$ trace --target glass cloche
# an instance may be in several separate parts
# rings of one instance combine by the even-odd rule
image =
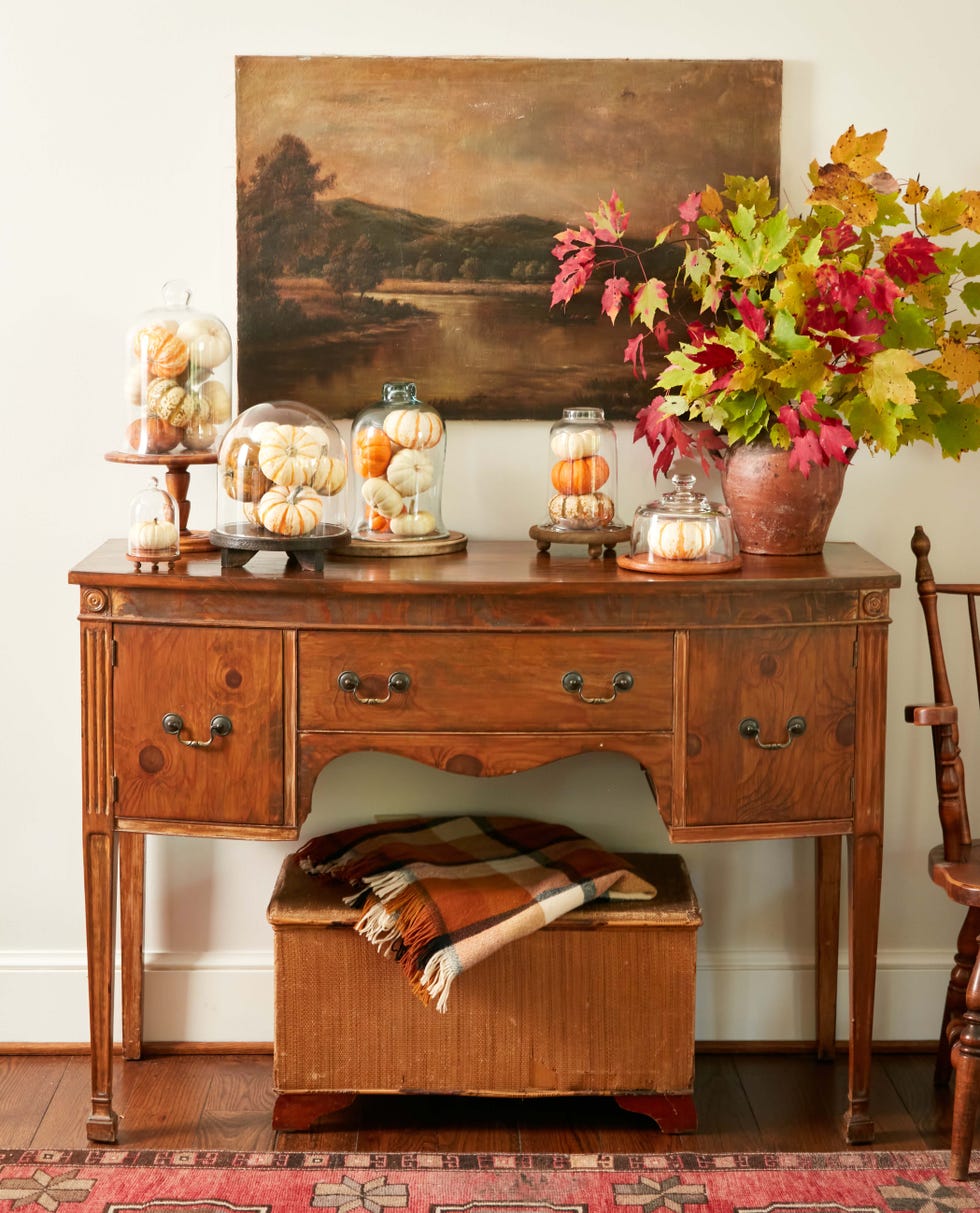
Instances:
[[[611,550],[629,537],[629,531],[617,516],[617,450],[615,429],[598,407],[565,408],[561,419],[552,425],[549,434],[547,508],[547,522],[531,527],[530,533],[543,551],[553,542],[588,543],[591,556],[599,555],[605,547]]]
[[[410,549],[413,542],[446,539],[449,534],[442,520],[441,503],[446,443],[445,427],[439,413],[418,399],[414,381],[395,380],[384,383],[381,400],[358,413],[351,430],[352,498],[350,528],[352,541]]]
[[[254,405],[242,412],[224,436],[218,455],[217,525],[210,540],[220,548],[250,551],[279,548],[287,551],[326,546],[347,538],[346,518],[347,450],[336,426],[311,407],[296,401],[285,400]]]
[[[139,566],[144,563],[154,566],[160,563],[171,565],[180,555],[178,507],[172,495],[160,486],[155,477],[150,479],[148,486],[134,497],[130,505],[129,524],[127,535],[127,556]]]
[[[217,317],[189,307],[191,291],[185,282],[174,280],[163,285],[163,306],[142,314],[127,332],[125,349],[124,418],[119,450],[124,453],[164,457],[176,453],[216,451],[232,417],[232,341],[227,328]]]
[[[659,573],[697,574],[728,571],[739,567],[738,545],[729,509],[726,505],[708,500],[705,494],[695,491],[696,476],[688,470],[679,470],[671,477],[674,488],[659,499],[636,509],[632,527],[629,556],[617,557],[622,566],[637,571]]]

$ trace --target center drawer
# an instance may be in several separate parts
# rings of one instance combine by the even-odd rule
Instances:
[[[673,718],[673,635],[669,632],[644,635],[443,632],[436,634],[307,632],[299,635],[299,726],[301,730],[382,730],[448,732],[473,731],[671,731]]]

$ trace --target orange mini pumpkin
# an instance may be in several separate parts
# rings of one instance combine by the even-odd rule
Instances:
[[[353,459],[356,473],[365,479],[382,476],[387,468],[392,454],[392,443],[383,429],[371,427],[358,430],[353,438]]]
[[[551,476],[553,486],[559,493],[579,496],[594,493],[604,485],[609,478],[610,470],[608,463],[601,455],[593,455],[585,458],[560,461],[553,466]]]
[[[134,340],[134,352],[139,359],[145,360],[151,376],[166,379],[173,379],[182,374],[187,367],[189,359],[189,351],[187,345],[171,331],[162,325],[154,325],[138,330]]]

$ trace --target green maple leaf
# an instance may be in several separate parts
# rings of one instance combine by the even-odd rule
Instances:
[[[872,405],[880,411],[888,411],[897,417],[913,415],[911,407],[917,398],[916,385],[910,377],[911,372],[921,370],[921,364],[909,350],[895,348],[879,351],[870,358],[868,364],[858,377]]]
[[[860,394],[847,403],[846,409],[842,404],[841,410],[852,433],[856,439],[863,438],[894,455],[898,448],[902,432],[897,419],[890,413],[881,411],[872,404],[866,395]]]
[[[770,411],[769,404],[765,396],[759,395],[754,398],[751,393],[746,395],[739,393],[736,401],[732,399],[730,410],[722,406],[724,419],[722,425],[730,441],[744,440],[749,442],[762,431]]]
[[[921,228],[926,235],[931,236],[960,229],[964,208],[964,201],[959,190],[945,196],[940,189],[935,189],[930,198],[922,203],[920,208]]]
[[[771,214],[776,205],[776,200],[772,195],[771,187],[768,177],[756,178],[725,174],[724,178],[725,186],[725,196],[738,207],[744,207],[753,211],[758,215],[765,217]]]
[[[980,242],[972,244],[963,244],[958,251],[957,260],[959,270],[968,277],[975,277],[980,276]]]
[[[793,397],[803,391],[822,392],[826,378],[826,367],[831,355],[827,349],[810,341],[810,348],[802,348],[793,353],[789,359],[780,367],[769,372],[767,378],[788,389]]]
[[[980,449],[980,407],[972,400],[962,400],[953,393],[949,394],[954,398],[949,401],[942,416],[934,420],[932,427],[944,456],[958,458],[960,451],[974,451]]]
[[[976,313],[980,308],[980,283],[972,282],[967,284],[962,288],[961,295],[961,300],[971,313]]]
[[[917,304],[904,300],[898,300],[882,339],[885,345],[892,348],[901,347],[908,349],[931,349],[935,344],[935,334],[926,319],[921,308]]]
[[[654,318],[658,312],[669,312],[668,296],[663,282],[657,279],[649,279],[641,285],[634,297],[631,312],[632,319],[639,319],[643,324],[652,329],[655,323]]]
[[[797,332],[793,317],[786,311],[778,310],[774,316],[769,338],[769,345],[779,354],[789,354],[796,350],[805,349],[814,345],[812,338]]]

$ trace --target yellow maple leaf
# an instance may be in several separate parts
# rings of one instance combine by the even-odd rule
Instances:
[[[874,223],[878,213],[878,198],[874,191],[849,167],[839,164],[822,166],[818,174],[818,183],[808,199],[811,204],[828,204],[841,211],[845,222],[861,227]]]
[[[722,199],[718,191],[714,187],[709,185],[703,190],[701,198],[701,208],[705,214],[717,216],[722,213],[723,207]]]
[[[980,382],[980,349],[952,341],[939,341],[940,356],[929,364],[929,369],[937,371],[956,384],[958,391],[962,394]]]
[[[894,406],[911,406],[917,398],[915,385],[909,377],[910,373],[921,368],[922,364],[910,351],[901,349],[885,349],[873,355],[859,377],[870,402],[880,411],[886,408],[894,414],[902,412]]]
[[[883,171],[883,166],[876,157],[884,148],[887,136],[887,128],[857,136],[853,123],[837,140],[831,150],[831,159],[836,164],[845,165],[861,179]]]
[[[970,190],[962,193],[964,208],[960,221],[963,227],[974,232],[980,233],[980,191]]]
[[[928,197],[929,191],[928,187],[924,186],[917,180],[910,180],[903,196],[902,201],[908,205],[917,205],[923,201]]]

